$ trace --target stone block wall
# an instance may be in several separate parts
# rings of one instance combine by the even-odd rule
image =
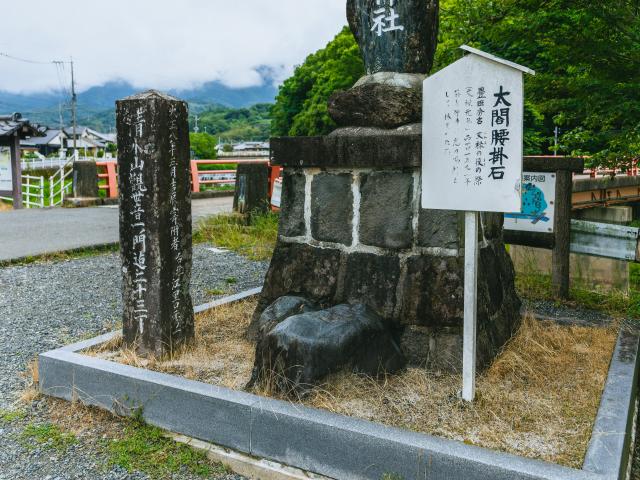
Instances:
[[[448,370],[457,370],[461,365],[461,337],[463,317],[464,243],[464,213],[421,209],[420,168],[415,165],[400,166],[397,158],[393,167],[379,167],[374,158],[355,165],[329,166],[290,164],[276,155],[275,160],[284,164],[282,205],[278,241],[254,318],[279,297],[285,295],[300,295],[319,303],[324,308],[347,302],[364,302],[394,325],[410,362]],[[480,251],[478,359],[480,365],[487,364],[519,324],[519,301],[515,293],[513,267],[502,242],[502,215],[481,214]],[[312,138],[313,151],[316,155],[318,140]],[[377,166],[365,166],[368,161]]]

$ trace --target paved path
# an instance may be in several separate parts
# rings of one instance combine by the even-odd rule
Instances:
[[[0,212],[0,262],[24,257],[107,244],[118,242],[118,207],[93,207],[83,208],[28,209],[16,211]],[[229,197],[194,200],[192,206],[194,223],[204,217],[222,212],[231,211],[233,198]]]

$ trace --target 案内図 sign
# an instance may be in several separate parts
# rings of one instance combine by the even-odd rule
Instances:
[[[555,173],[541,172],[524,172],[522,179],[522,207],[520,213],[513,213],[505,214],[504,225],[504,229],[534,232],[547,233],[553,233],[555,206],[556,178]]]
[[[13,189],[12,172],[11,153],[9,147],[0,147],[0,191],[5,191],[5,192],[14,190]]]
[[[496,212],[521,212],[522,147],[524,98],[523,93],[523,73],[534,73],[528,68],[503,60],[470,47],[462,46],[470,54],[424,80],[423,129],[422,207],[432,209]]]

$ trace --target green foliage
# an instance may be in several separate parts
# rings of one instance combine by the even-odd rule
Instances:
[[[461,57],[460,45],[468,44],[537,70],[535,76],[526,76],[525,133],[525,154],[554,154],[554,127],[560,128],[558,154],[591,156],[587,163],[609,166],[628,164],[629,160],[640,157],[640,12],[639,1],[615,0],[607,2],[593,2],[589,0],[441,0],[441,18],[439,42],[433,71],[437,71]],[[333,91],[349,88],[364,72],[358,48],[350,32],[345,28],[327,47],[310,56],[281,87],[273,109],[272,135],[323,135],[334,127],[327,114],[326,101]]]
[[[253,260],[268,260],[271,256],[276,243],[278,227],[278,214],[269,212],[264,214],[255,214],[248,216],[233,214],[213,216],[203,220],[199,225],[193,239],[197,242],[209,242],[219,247],[229,249]],[[235,278],[230,277],[225,281],[228,285],[232,284]]]
[[[216,149],[217,141],[215,137],[207,133],[190,133],[189,136],[191,149],[194,154],[196,159],[215,159],[217,155]]]
[[[217,106],[211,107],[199,114],[199,128],[209,134],[213,135],[216,140],[219,138],[224,141],[245,140],[252,140],[259,141],[269,139],[270,126],[271,122],[270,117],[271,104],[257,104],[247,108],[234,109],[221,106]],[[204,158],[215,158],[213,157],[201,157]]]
[[[54,449],[63,452],[71,445],[77,442],[76,436],[71,433],[64,432],[56,425],[50,423],[38,424],[30,424],[26,426],[21,435],[22,440],[24,441],[27,448],[35,448],[36,444],[47,449]]]
[[[9,423],[26,418],[26,412],[22,410],[8,410],[0,409],[0,421],[5,423]]]
[[[330,132],[335,126],[327,111],[327,100],[333,92],[350,88],[365,72],[359,49],[351,32],[346,26],[326,47],[307,57],[304,63],[296,68],[294,75],[285,81],[281,87],[272,110],[272,136],[288,136],[321,135]]]
[[[603,292],[594,290],[572,282],[570,288],[569,299],[564,301],[556,300],[553,293],[550,275],[539,273],[522,274],[518,273],[516,277],[516,286],[520,297],[536,300],[550,300],[572,307],[580,307],[592,310],[600,311],[617,318],[640,319],[640,291],[635,281],[628,294],[618,291]]]
[[[640,75],[640,19],[638,2],[623,0],[596,2],[585,0],[442,0],[440,43],[436,58],[436,71],[460,57],[459,45],[466,43],[536,70],[536,76],[526,76],[527,113],[525,119],[526,134],[525,145],[527,153],[553,153],[554,126],[560,127],[559,154],[592,155],[591,163],[606,165],[622,164],[640,155]]]
[[[112,440],[106,445],[110,457],[109,466],[117,465],[125,469],[129,472],[140,471],[154,478],[172,478],[173,474],[185,469],[192,474],[205,478],[218,474],[227,473],[226,468],[220,464],[212,464],[203,452],[199,452],[186,445],[179,444],[165,436],[162,430],[134,420],[127,424],[124,430],[122,438]]]

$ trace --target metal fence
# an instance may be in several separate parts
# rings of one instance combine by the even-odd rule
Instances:
[[[55,168],[57,169],[63,167],[70,160],[67,158],[46,158],[44,159],[23,160],[21,163],[22,170],[33,170],[50,169]]]
[[[22,175],[22,191],[23,203],[26,208],[44,208],[45,204],[45,184],[44,177],[39,177],[28,175]]]

